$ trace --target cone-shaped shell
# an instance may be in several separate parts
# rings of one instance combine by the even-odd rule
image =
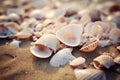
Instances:
[[[71,53],[73,49],[71,48],[65,48],[63,49],[62,49],[59,51],[51,58],[50,63],[51,66],[58,67],[62,66],[69,62],[71,60],[75,59],[75,58]]]
[[[113,65],[115,64],[112,57],[108,55],[101,55],[97,57],[93,60],[93,64],[96,69],[103,69],[104,68],[108,69]]]
[[[86,67],[85,63],[86,59],[82,57],[79,57],[75,59],[71,61],[70,61],[69,65],[74,68],[85,68]]]
[[[59,41],[56,37],[55,35],[51,34],[44,34],[43,36],[38,39],[35,43],[36,44],[40,44],[45,46],[49,48],[55,52],[58,50],[59,46]]]
[[[93,42],[87,45],[82,47],[80,50],[80,51],[85,52],[91,52],[95,50],[97,48],[99,40],[96,38],[97,39]]]
[[[81,27],[77,24],[71,24],[62,28],[56,32],[56,35],[60,41],[66,45],[74,47],[79,45],[81,41],[81,37],[82,33],[83,32],[82,27]]]
[[[94,69],[76,69],[74,70],[75,74],[75,75],[77,79],[78,80],[106,80],[106,77],[104,72],[100,70]]]

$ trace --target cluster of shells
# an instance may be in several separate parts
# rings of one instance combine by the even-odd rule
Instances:
[[[16,47],[20,47],[20,43],[23,43],[22,40],[26,39],[32,42],[31,43],[30,52],[35,56],[39,58],[46,58],[51,57],[49,64],[54,67],[58,67],[63,66],[68,63],[74,69],[76,77],[79,80],[106,80],[106,78],[105,73],[101,70],[104,69],[108,69],[112,66],[116,64],[120,64],[120,54],[113,53],[109,53],[105,52],[101,55],[93,59],[92,66],[93,64],[94,68],[95,69],[87,68],[86,62],[86,59],[81,56],[77,57],[73,56],[73,48],[78,47],[80,52],[88,53],[94,51],[98,46],[100,47],[104,47],[112,45],[114,46],[118,46],[117,49],[120,50],[119,43],[120,45],[120,15],[119,17],[120,11],[120,5],[116,4],[110,3],[107,4],[108,10],[103,10],[104,7],[100,7],[99,5],[95,7],[92,7],[96,5],[95,4],[91,4],[93,5],[82,9],[75,9],[79,6],[73,5],[71,5],[71,7],[62,6],[62,4],[60,1],[56,1],[52,4],[48,6],[48,3],[46,1],[42,0],[28,1],[30,0],[20,0],[19,5],[14,3],[9,0],[5,0],[7,1],[3,1],[3,6],[5,7],[5,11],[1,11],[0,18],[0,38],[9,38],[14,40],[10,42],[10,46]],[[116,8],[118,9],[113,9]]]

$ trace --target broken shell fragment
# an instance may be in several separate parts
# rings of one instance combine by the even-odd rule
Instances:
[[[104,69],[104,68],[108,69],[115,64],[112,57],[108,55],[101,55],[97,57],[93,60],[93,64],[96,69]]]
[[[57,36],[50,34],[46,34],[44,35],[37,40],[34,44],[35,45],[31,47],[30,50],[33,55],[40,58],[47,58],[51,56],[54,50],[55,53],[59,47],[58,48],[59,44],[59,40],[55,37]]]
[[[106,80],[106,77],[104,72],[100,70],[94,69],[76,69],[74,70],[75,74],[75,75],[77,79],[78,80]]]
[[[111,44],[110,40],[99,40],[98,46],[99,45],[101,47],[105,47],[111,45]]]
[[[15,40],[13,40],[10,44],[10,46],[17,48],[21,46],[20,45],[21,41]]]
[[[66,48],[59,50],[51,59],[50,61],[50,65],[54,67],[58,67],[62,66],[66,64],[70,61],[74,59],[76,58],[71,54],[71,53],[73,49],[71,48]]]
[[[118,55],[114,60],[115,63],[120,64],[120,55]]]
[[[117,46],[117,49],[120,50],[120,46]]]
[[[57,31],[56,34],[57,38],[63,43],[68,46],[72,46],[73,47],[78,46],[81,42],[81,38],[83,30],[82,27],[81,27],[77,24],[71,24],[69,25],[64,27]]]
[[[85,60],[86,62],[86,59],[82,57],[78,57],[78,58],[73,59],[75,60],[70,61],[69,65],[74,68],[80,68],[81,69],[86,67]]]
[[[86,44],[84,44],[82,48],[81,47],[80,51],[85,52],[91,52],[95,50],[97,48],[99,40],[96,38],[92,38],[92,39],[87,41]],[[90,41],[90,42],[89,43],[89,41]]]

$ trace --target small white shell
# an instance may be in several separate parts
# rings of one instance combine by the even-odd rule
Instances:
[[[17,48],[18,48],[21,42],[22,41],[14,40],[10,43],[10,46]]]
[[[51,58],[50,63],[51,66],[58,67],[62,66],[69,62],[71,60],[75,59],[75,58],[71,53],[73,49],[71,48],[65,48],[63,49],[62,49],[59,51]]]
[[[105,47],[110,45],[111,44],[110,40],[99,40],[98,46],[99,45],[101,47]]]
[[[80,50],[80,51],[85,52],[90,52],[94,51],[97,47],[99,40],[96,38],[92,38],[96,41],[90,43],[89,42],[89,41],[88,39],[88,43],[90,44],[85,45],[87,44],[83,45],[83,46]]]
[[[81,42],[82,31],[83,31],[82,27],[81,27],[77,24],[71,24],[62,28],[56,32],[56,35],[60,41],[66,45],[74,47],[79,45]]]
[[[105,68],[109,69],[111,66],[115,64],[112,57],[108,55],[101,55],[97,57],[93,60],[93,64],[96,69],[100,69]]]
[[[9,8],[9,10],[8,8],[6,12],[8,15],[13,13],[20,14],[24,14],[25,10],[24,12],[24,9],[16,8]]]
[[[75,74],[75,75],[77,79],[78,80],[106,80],[106,77],[104,72],[100,70],[94,69],[76,69],[74,70]]]
[[[55,52],[58,50],[59,46],[59,44],[60,44],[58,39],[57,39],[55,35],[51,34],[44,34],[43,36],[38,39],[35,43],[36,44],[40,44],[45,46],[49,48]]]
[[[117,43],[118,41],[120,44],[120,29],[116,28],[114,28],[110,31],[109,36],[109,38]]]
[[[19,15],[15,14],[16,13],[12,13],[8,15],[7,19],[9,19],[13,21],[19,20],[20,19]]]
[[[82,57],[79,57],[75,59],[71,61],[70,61],[69,65],[74,68],[81,68],[81,69],[86,67],[85,60],[86,62],[86,59]]]
[[[115,63],[120,64],[120,55],[118,55],[114,60]]]

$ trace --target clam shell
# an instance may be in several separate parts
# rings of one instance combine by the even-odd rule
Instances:
[[[115,64],[112,57],[108,55],[101,55],[97,57],[93,60],[93,64],[96,69],[100,69],[104,68],[108,69],[113,65]]]
[[[58,50],[59,46],[59,44],[60,44],[58,39],[57,39],[55,35],[51,34],[44,34],[43,36],[38,39],[35,43],[36,44],[40,44],[45,46],[49,48],[55,52]]]
[[[81,27],[77,24],[71,24],[69,25],[64,27],[60,29],[56,32],[56,35],[59,40],[66,45],[74,47],[79,45],[81,42],[82,30],[83,32],[82,28],[83,27]]]
[[[35,56],[39,58],[47,58],[51,56],[52,54],[52,50],[48,49],[50,48],[45,47],[44,50],[40,50],[38,47],[34,46],[33,45],[30,49],[31,53]]]
[[[80,51],[85,52],[89,52],[93,51],[97,48],[99,40],[96,38],[97,39],[93,42],[85,46],[83,44],[83,46],[80,50]]]
[[[115,43],[119,42],[120,44],[120,29],[116,28],[114,28],[110,31],[109,36],[109,38],[115,42]]]
[[[78,80],[106,80],[106,77],[104,72],[100,70],[94,69],[76,69],[74,70],[75,74],[75,75],[77,79]]]
[[[55,54],[51,59],[50,61],[50,65],[54,67],[58,67],[62,66],[66,64],[71,60],[75,59],[75,58],[71,53],[73,49],[71,48],[66,48],[62,49]]]
[[[86,59],[82,57],[79,57],[75,59],[71,61],[70,61],[69,65],[74,68],[85,68],[86,66],[85,62],[86,60]]]
[[[89,34],[87,35],[92,35],[98,38],[101,38],[103,31],[102,27],[101,26],[94,23],[88,23],[84,29],[84,33]]]
[[[120,55],[118,55],[114,60],[115,63],[120,64]]]

